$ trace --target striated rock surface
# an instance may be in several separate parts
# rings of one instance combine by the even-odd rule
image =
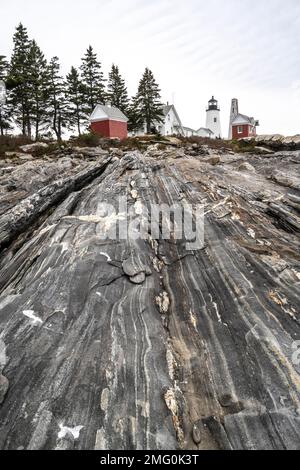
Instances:
[[[258,153],[269,153],[264,149],[260,148],[259,146],[266,146],[273,150],[290,150],[294,151],[296,150],[300,150],[300,134],[293,136],[288,136],[288,137],[278,134],[272,134],[270,135],[259,135],[254,138],[252,137],[245,138],[239,139],[245,142],[248,142],[257,144],[256,150],[258,150]]]
[[[300,340],[300,266],[299,235],[300,231],[299,152],[286,152],[265,156],[234,155],[223,152],[217,155],[209,150],[167,148],[163,151],[154,146],[145,152],[102,152],[98,149],[81,151],[77,149],[65,155],[25,162],[5,161],[0,169],[0,386],[0,449],[300,449],[300,369],[295,352],[295,342]],[[160,231],[155,237],[149,231],[144,238],[105,239],[116,219],[130,223],[140,214],[144,225],[143,210],[153,204],[204,204],[205,220],[205,244],[199,249],[188,251],[185,239],[164,240]],[[114,216],[105,212],[102,203],[113,205],[116,210]],[[125,198],[129,211],[119,210],[120,198]]]

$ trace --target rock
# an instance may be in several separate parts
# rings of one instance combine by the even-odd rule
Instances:
[[[201,443],[202,439],[203,428],[203,424],[202,420],[200,420],[195,423],[194,424],[192,430],[192,438],[195,444],[198,445]]]
[[[53,415],[51,411],[46,407],[50,404],[46,401],[40,403],[34,416],[34,421],[35,425],[28,444],[27,450],[41,450],[44,448],[47,441],[48,435],[51,425],[53,419]]]
[[[185,157],[185,153],[184,149],[180,149],[174,150],[171,149],[168,153],[164,154],[169,158],[174,159],[184,158]]]
[[[2,404],[5,399],[5,397],[8,391],[9,387],[9,382],[7,378],[2,375],[0,375],[0,405]]]
[[[233,402],[231,394],[223,394],[219,399],[219,403],[220,401],[221,406],[226,408],[231,406]]]
[[[232,213],[232,209],[229,207],[225,205],[221,205],[223,206],[219,206],[212,209],[212,211],[217,218],[220,219],[221,219]]]
[[[296,148],[300,149],[300,136],[299,134],[291,137],[285,137],[283,140],[283,145],[287,148]]]
[[[94,158],[102,156],[106,156],[110,153],[106,150],[103,150],[102,147],[72,147],[72,151],[76,154],[81,155],[85,157]]]
[[[169,310],[170,305],[170,301],[168,293],[165,291],[161,293],[156,297],[156,303],[158,307],[161,314],[167,314]]]
[[[60,179],[40,190],[36,193],[23,200],[8,214],[3,214],[0,218],[0,248],[11,241],[18,233],[28,226],[31,222],[35,220],[45,211],[56,203],[62,200],[73,191],[82,187],[103,173],[110,161],[111,157],[102,160],[98,163],[84,170],[73,177],[67,177],[64,179]]]
[[[219,155],[212,155],[210,156],[205,158],[201,158],[201,162],[207,163],[214,166],[219,164],[221,160]]]
[[[202,156],[190,157],[184,144],[181,149],[160,147],[154,151],[130,151],[115,161],[111,155],[79,159],[71,146],[48,159],[44,157],[30,161],[0,161],[0,374],[7,375],[11,383],[0,408],[0,450],[52,449],[142,450],[249,449],[293,449],[299,447],[300,423],[299,355],[297,341],[300,337],[299,309],[300,255],[299,191],[294,184],[299,172],[299,156],[293,151],[283,150],[267,159],[255,154],[231,156],[220,150],[221,164],[215,167],[203,162]],[[153,204],[185,208],[190,217],[185,218],[183,234],[179,237],[179,218],[175,225],[177,232],[166,237],[163,226],[173,228],[174,218],[165,213],[154,231],[145,222],[151,221],[150,210]],[[149,209],[149,216],[142,221],[146,229],[142,237],[115,233],[115,224],[138,223],[141,205]],[[201,240],[197,246],[188,246],[187,218]],[[256,174],[236,171],[242,160],[256,168]],[[291,187],[282,184],[281,175],[292,178]],[[207,147],[206,154],[216,155],[216,149]],[[202,242],[203,226],[202,205],[204,209],[204,248]],[[137,199],[130,198],[130,190],[135,190]],[[179,151],[181,158],[170,158]],[[126,200],[128,211],[120,202]]]
[[[264,147],[259,146],[255,146],[254,148],[254,152],[260,155],[273,155],[275,152],[272,150],[268,149]]]
[[[248,162],[244,162],[240,164],[238,168],[239,171],[244,171],[252,173],[255,173],[256,171],[254,167],[249,163]]]
[[[130,281],[135,284],[143,284],[145,282],[146,278],[145,272],[142,272],[134,276],[130,277]]]
[[[287,172],[284,173],[279,171],[272,172],[271,179],[283,186],[300,190],[300,178],[291,174]]]
[[[152,271],[150,267],[150,263],[148,262],[147,261],[144,255],[137,255],[133,253],[132,252],[131,256],[122,263],[123,270],[124,272],[128,277],[133,278],[138,275],[142,273],[147,273],[147,275],[153,274],[152,273]]]
[[[181,146],[182,143],[181,140],[175,137],[169,136],[167,136],[163,139],[166,141],[172,144],[173,145],[177,146]]]
[[[295,232],[300,232],[300,221],[299,217],[292,212],[288,208],[281,204],[271,202],[270,201],[265,212],[270,215],[274,218],[276,223],[285,230]]]
[[[111,150],[110,148],[110,153],[112,157],[116,157],[121,158],[123,157],[124,153],[121,149],[116,148],[112,148]]]
[[[256,150],[258,154],[262,154],[262,153],[267,155],[267,150],[270,149],[275,151],[282,150],[300,150],[300,135],[284,137],[283,135],[277,134],[273,134],[271,135],[259,135],[254,138],[252,137],[240,139],[246,143],[259,144],[254,149],[254,153]]]
[[[35,142],[37,143],[27,144],[29,145],[20,146],[21,151],[26,153],[30,153],[34,151],[42,149],[46,149],[49,147],[48,144],[41,142]]]
[[[33,156],[29,154],[27,155],[20,155],[20,153],[18,157],[20,160],[27,161],[31,161],[35,158]]]
[[[68,431],[63,438],[59,439],[56,446],[55,450],[72,450],[74,447],[75,440],[73,434],[69,431]]]
[[[33,156],[32,155],[18,152],[11,151],[13,152],[5,152],[5,157],[8,158],[16,158],[22,160],[33,160]]]

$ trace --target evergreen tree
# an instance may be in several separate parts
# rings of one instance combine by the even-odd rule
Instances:
[[[81,72],[82,81],[84,89],[85,103],[85,111],[89,116],[94,109],[96,105],[103,102],[105,98],[105,88],[104,81],[101,64],[97,59],[97,54],[93,50],[93,49],[90,45],[87,50],[85,55],[82,60],[82,64],[80,68]]]
[[[161,102],[160,90],[155,80],[152,72],[147,68],[146,68],[143,76],[139,84],[138,91],[133,103],[136,106],[135,113],[139,115],[143,120],[146,124],[147,129],[147,133],[151,133],[152,129],[155,125],[156,122],[163,122],[163,108]]]
[[[66,97],[66,85],[63,78],[60,74],[60,66],[58,57],[53,57],[50,62],[48,68],[48,83],[49,105],[48,112],[52,126],[53,131],[54,131],[58,141],[61,141],[63,129],[67,127],[68,123],[68,107]]]
[[[144,127],[145,121],[142,115],[140,114],[137,97],[133,97],[131,100],[127,110],[127,116],[129,120],[128,125],[128,129],[130,132],[134,132],[139,130]]]
[[[34,127],[35,139],[38,140],[40,133],[49,122],[49,117],[47,112],[47,108],[49,101],[49,97],[48,78],[49,80],[47,62],[41,50],[35,41],[33,40],[30,47],[28,61],[28,69],[29,75],[28,79],[29,95],[30,118]]]
[[[5,81],[7,76],[8,68],[8,64],[5,56],[0,55],[0,80],[1,80]]]
[[[28,65],[30,46],[31,46],[26,28],[20,23],[16,29],[13,40],[14,46],[10,67],[8,80],[12,89],[9,98],[9,102],[13,109],[15,123],[21,127],[23,135],[31,135],[30,119],[29,88],[29,74]]]
[[[11,107],[6,103],[1,104],[0,102],[0,135],[3,136],[5,131],[11,129]],[[6,85],[8,70],[8,64],[6,60],[5,56],[0,56],[0,81],[3,81]]]
[[[126,85],[124,80],[120,74],[118,66],[113,65],[109,74],[108,88],[107,97],[110,102],[112,106],[119,108],[125,115],[128,111],[129,101]]]
[[[81,135],[81,127],[83,122],[86,121],[86,116],[84,112],[84,95],[83,93],[84,89],[77,68],[72,67],[70,72],[66,78],[66,97],[68,104],[68,120],[70,128],[76,127],[79,135]]]

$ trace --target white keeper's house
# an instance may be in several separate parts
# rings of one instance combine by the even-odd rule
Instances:
[[[183,130],[181,121],[174,105],[170,105],[168,103],[163,107],[163,111],[164,117],[162,123],[157,123],[156,126],[158,132],[162,135],[166,136],[175,134],[179,135],[183,135]]]
[[[188,137],[195,136],[214,139],[221,137],[220,109],[218,105],[218,102],[213,96],[208,103],[206,111],[206,127],[201,127],[197,130],[183,125],[176,109],[174,105],[167,104],[163,106],[163,121],[154,123],[155,131],[164,136],[173,135]],[[143,135],[147,134],[147,127],[145,123],[143,128],[131,134],[133,135]]]
[[[155,122],[153,127],[155,128],[158,133],[164,136],[173,135],[180,135],[184,136],[184,133],[181,121],[174,105],[170,105],[168,103],[163,106],[163,113],[162,122]],[[147,127],[145,123],[143,128],[133,133],[135,135],[143,135],[147,134]]]

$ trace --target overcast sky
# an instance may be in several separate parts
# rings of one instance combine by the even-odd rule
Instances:
[[[125,78],[131,94],[135,93],[138,82],[146,65],[152,70],[161,88],[164,101],[174,102],[183,124],[190,127],[198,128],[205,125],[207,100],[214,94],[221,106],[223,135],[227,135],[231,97],[239,98],[240,112],[253,116],[261,122],[260,133],[282,133],[288,135],[300,133],[300,0],[169,0],[52,0],[48,2],[39,0],[1,0],[0,54],[10,56],[12,48],[12,38],[15,27],[20,21],[27,27],[30,37],[36,39],[48,59],[55,55],[59,56],[64,72],[68,71],[71,65],[78,66],[87,46],[91,44],[99,56],[106,74],[113,63],[117,64]]]

